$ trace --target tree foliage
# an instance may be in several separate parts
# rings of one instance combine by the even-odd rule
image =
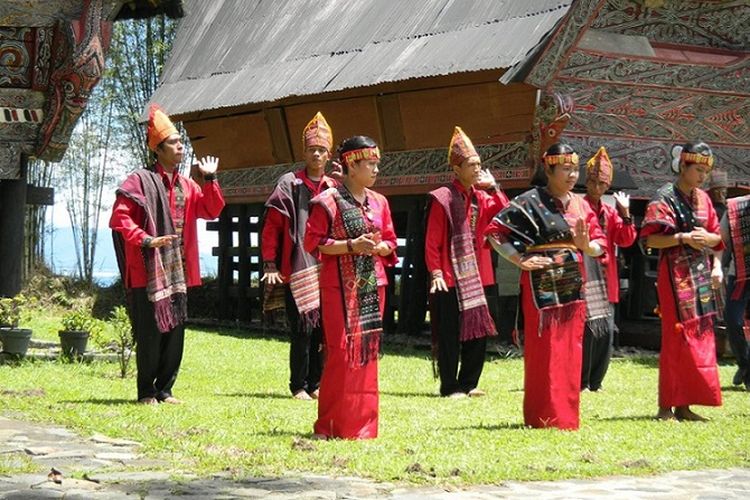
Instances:
[[[117,182],[129,171],[149,163],[150,159],[146,144],[145,127],[141,120],[146,104],[158,85],[160,74],[170,50],[176,29],[176,22],[163,16],[115,23],[106,69],[72,135],[64,158],[55,168],[55,184],[65,203],[74,236],[78,277],[89,283],[93,281],[98,233],[101,218]]]
[[[162,15],[154,18],[121,22],[115,24],[112,42],[108,58],[108,68],[104,77],[110,80],[114,94],[117,119],[123,124],[128,141],[127,147],[133,158],[140,165],[149,164],[149,153],[146,140],[146,130],[143,121],[145,107],[158,85],[161,72],[171,49],[178,23]]]

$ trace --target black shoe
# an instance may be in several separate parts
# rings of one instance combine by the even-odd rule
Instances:
[[[733,379],[732,381],[733,385],[737,386],[742,385],[745,377],[746,371],[745,369],[739,368],[738,369],[734,375]]]

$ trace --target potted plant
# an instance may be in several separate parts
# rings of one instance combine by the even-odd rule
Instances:
[[[89,337],[97,333],[100,328],[98,321],[89,313],[81,309],[77,309],[67,313],[63,316],[61,321],[63,329],[59,331],[59,335],[61,347],[61,354],[67,358],[80,358],[85,353]]]
[[[19,323],[27,318],[23,307],[27,301],[23,295],[17,295],[17,297],[0,299],[0,341],[3,347],[2,351],[8,354],[23,356],[26,354],[32,334],[32,330],[23,328],[19,328]]]

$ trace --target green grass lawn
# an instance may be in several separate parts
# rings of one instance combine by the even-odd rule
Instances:
[[[172,471],[204,475],[227,470],[238,476],[278,475],[288,471],[363,476],[380,480],[463,484],[494,483],[509,479],[529,480],[653,473],[681,469],[750,467],[750,451],[747,427],[750,415],[750,394],[729,386],[734,369],[729,363],[719,369],[724,388],[724,406],[717,408],[695,408],[712,420],[708,423],[657,422],[651,419],[656,411],[657,377],[656,358],[614,359],[602,393],[583,393],[581,408],[582,425],[579,432],[527,429],[522,426],[523,368],[521,359],[488,358],[480,385],[489,392],[486,398],[455,400],[438,397],[427,352],[405,349],[389,350],[380,362],[380,437],[372,441],[309,441],[316,414],[316,403],[293,400],[288,393],[287,342],[241,331],[190,329],[187,334],[185,357],[174,395],[187,401],[185,405],[140,406],[133,403],[136,394],[134,376],[121,380],[115,363],[67,364],[56,362],[24,362],[14,366],[0,366],[0,414],[67,426],[87,436],[96,433],[141,441],[147,454],[166,461]],[[35,337],[57,338],[55,321],[39,316],[34,319]]]

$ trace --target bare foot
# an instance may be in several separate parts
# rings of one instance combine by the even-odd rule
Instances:
[[[296,392],[293,396],[295,399],[302,400],[311,400],[313,399],[304,389]]]
[[[689,406],[684,406],[682,407],[677,407],[675,411],[675,416],[678,420],[683,421],[695,421],[704,422],[708,421],[708,419],[695,413],[690,410]]]
[[[172,396],[170,396],[160,401],[163,403],[177,405],[183,404],[183,401],[176,398]]]
[[[158,404],[158,402],[156,398],[152,397],[146,397],[138,400],[138,404],[149,405],[154,405]]]
[[[659,410],[656,416],[656,419],[659,420],[666,421],[670,420],[674,420],[677,418],[676,417],[671,408],[659,408]]]
[[[317,389],[310,393],[309,394],[312,399],[313,399],[317,400],[319,397],[319,389]]]
[[[312,440],[328,440],[328,436],[324,434],[316,433],[314,433],[311,437]]]
[[[470,390],[467,394],[470,397],[482,397],[486,395],[486,392],[478,388],[475,388]]]

